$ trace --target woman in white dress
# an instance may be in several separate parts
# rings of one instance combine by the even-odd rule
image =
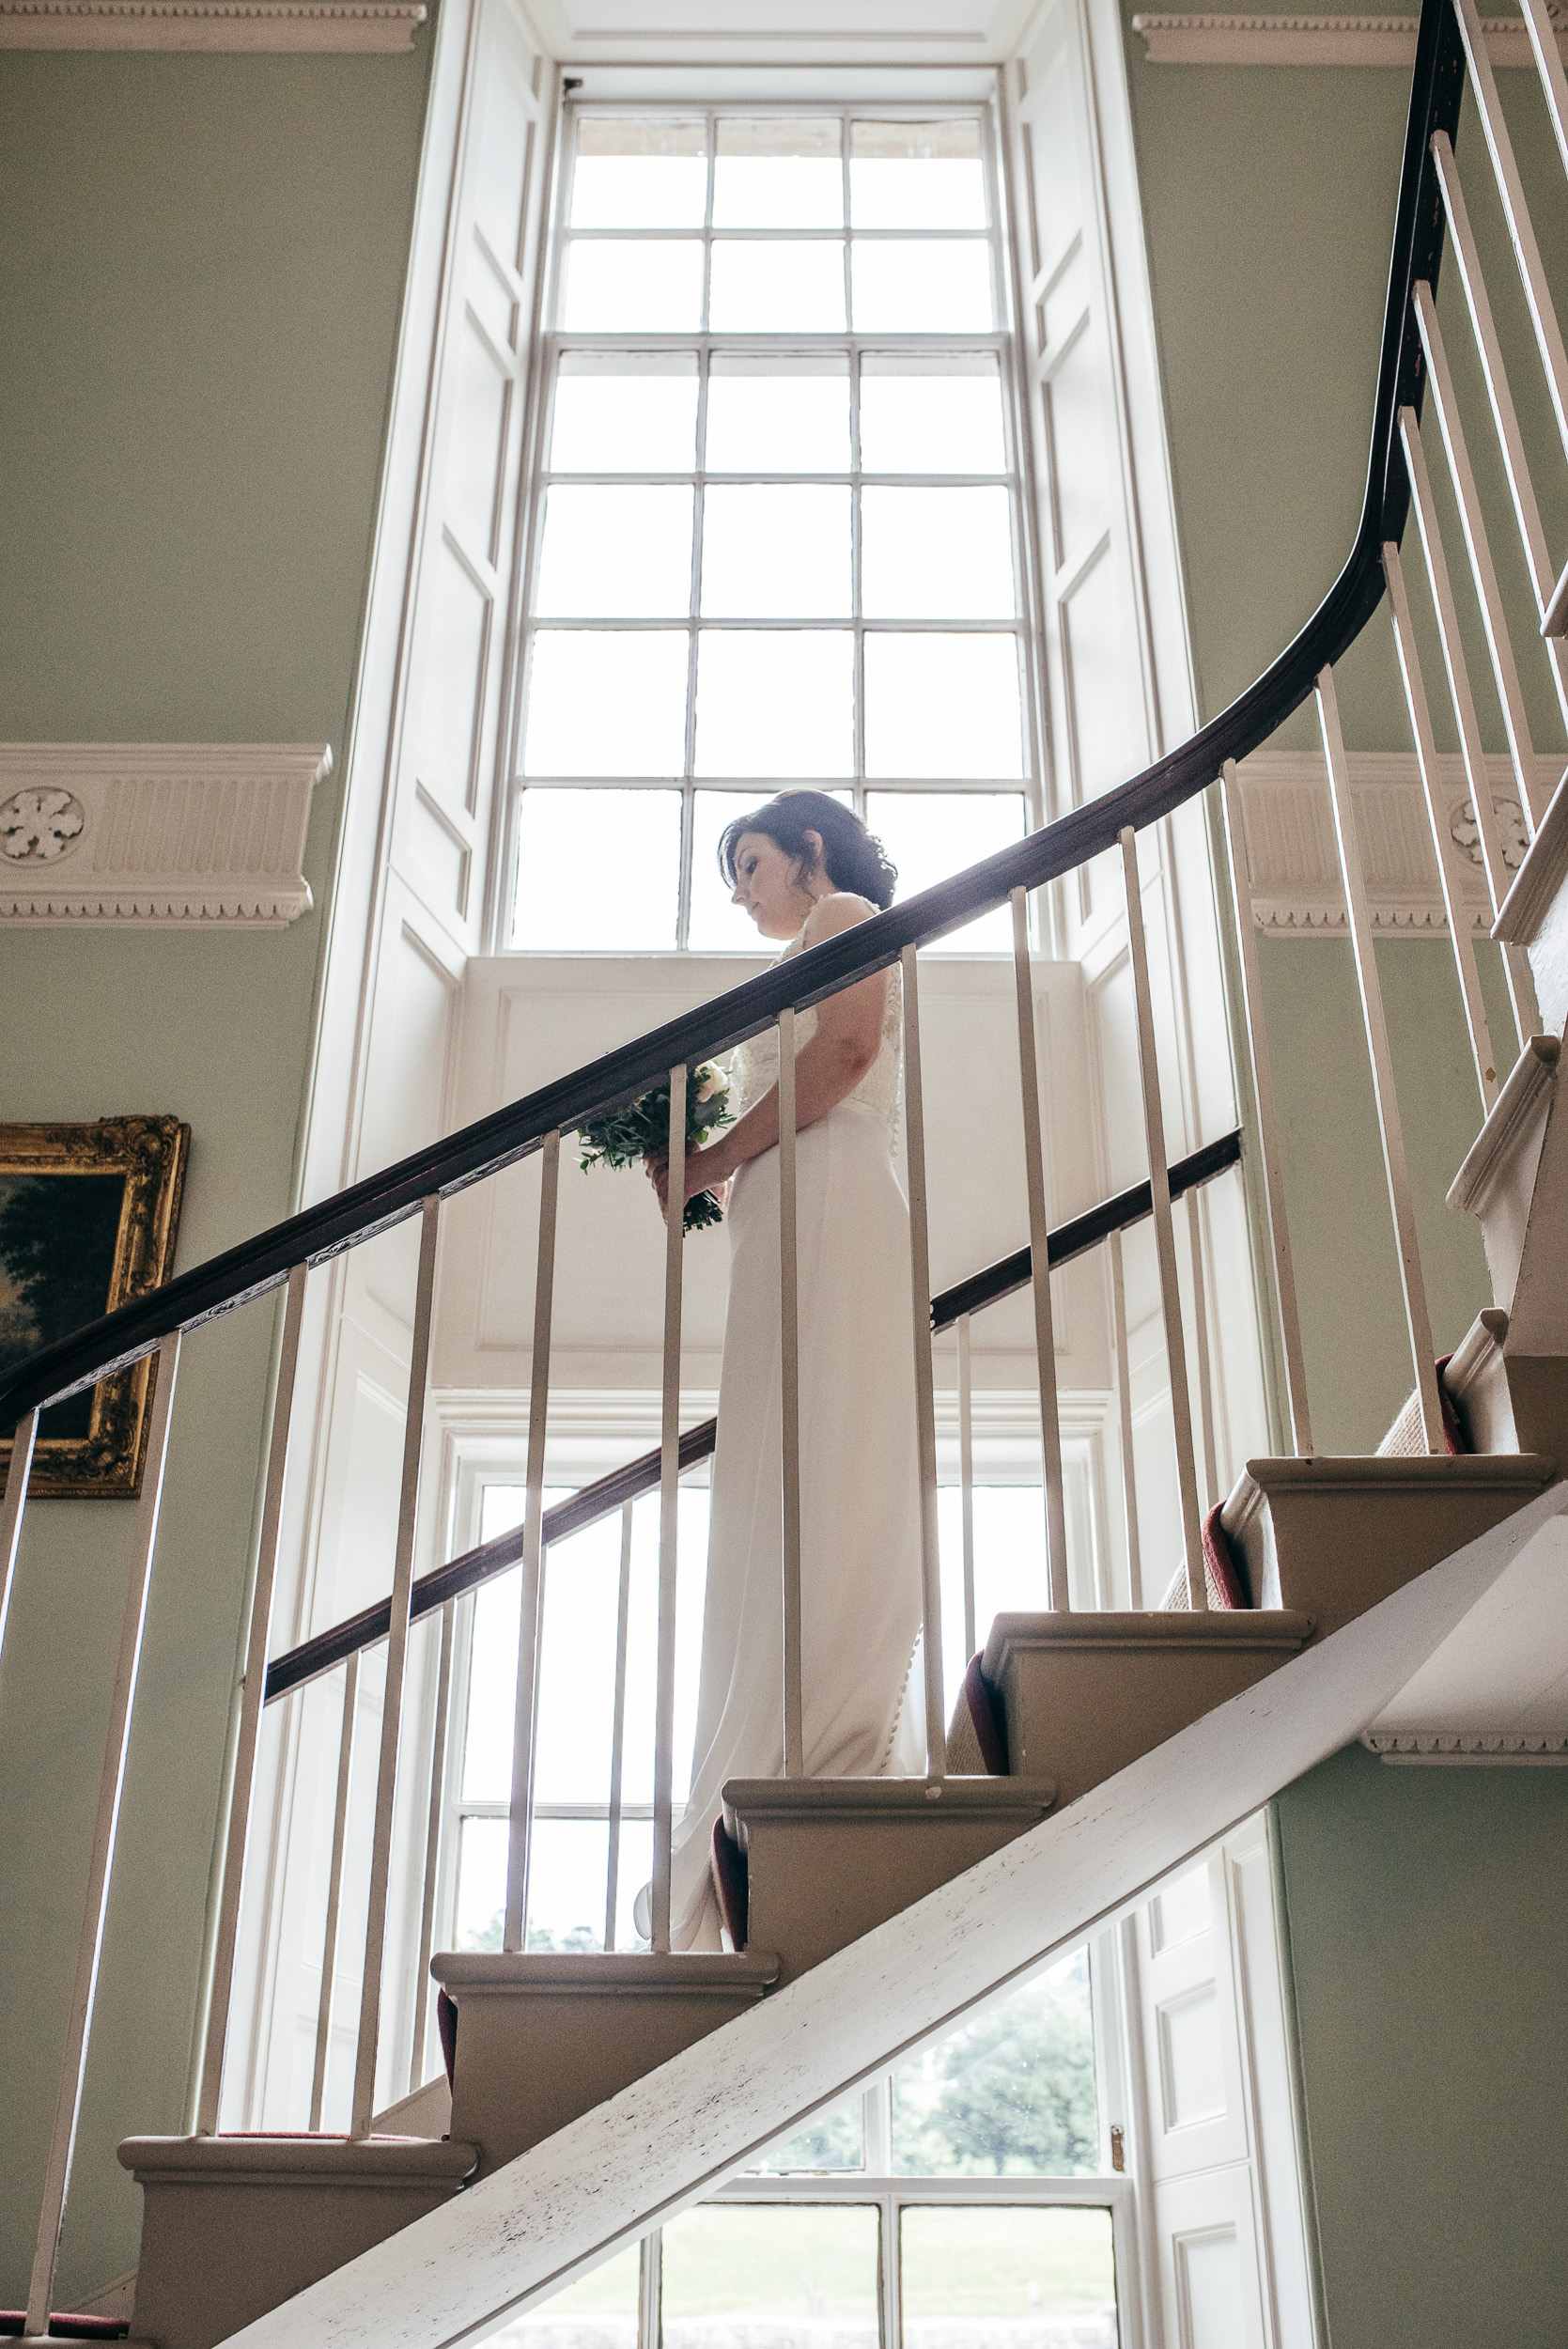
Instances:
[[[858,982],[797,1018],[798,1282],[800,1328],[803,1746],[809,1776],[917,1774],[924,1768],[924,1703],[910,1669],[921,1621],[920,1532],[907,1204],[893,1159],[898,1120],[901,1020],[898,969]],[[690,1800],[672,1839],[672,1947],[718,1950],[720,1923],[708,1862],[725,1781],[783,1775],[783,1553],[777,1031],[771,1028],[736,1051],[730,1077],[735,1122],[686,1160],[686,1196],[729,1184],[730,1278],[714,1465],[703,1645]],[[791,791],[728,827],[719,849],[722,874],[764,937],[785,941],[786,958],[862,922],[891,902],[895,874],[857,817],[826,794]],[[648,1169],[667,1213],[667,1168],[651,1160]]]

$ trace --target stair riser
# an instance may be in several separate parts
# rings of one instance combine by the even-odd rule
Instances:
[[[313,2177],[292,2185],[271,2178],[236,2177],[207,2181],[143,2179],[144,2217],[132,2332],[164,2349],[207,2349],[447,2201],[458,2188],[453,2182],[411,2180],[351,2184]]]
[[[759,1993],[667,1992],[590,1996],[511,1989],[495,1995],[467,1989],[459,1995],[458,2053],[453,2093],[453,2135],[480,2148],[480,2176],[515,2157],[754,2005]]]
[[[1538,1473],[1522,1472],[1516,1482],[1466,1483],[1459,1474],[1377,1484],[1293,1482],[1267,1487],[1266,1505],[1252,1509],[1235,1534],[1246,1553],[1252,1587],[1269,1595],[1269,1601],[1314,1617],[1321,1637],[1332,1633],[1502,1521],[1538,1494],[1550,1477],[1544,1462]],[[1468,1462],[1411,1462],[1411,1468],[1461,1470]]]
[[[1046,1809],[999,1817],[944,1815],[937,1804],[911,1818],[786,1819],[747,1818],[750,1942],[779,1953],[782,1981],[795,1978],[955,1877],[1037,1823]]]
[[[1049,1773],[1057,1781],[1059,1810],[1291,1659],[1298,1647],[1172,1650],[1163,1644],[1141,1650],[1129,1641],[1104,1648],[1031,1647],[1010,1641],[1001,1672],[1012,1766],[1024,1773]]]

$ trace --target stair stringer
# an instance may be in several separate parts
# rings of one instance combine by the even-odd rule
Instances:
[[[970,2006],[1097,1923],[1360,1734],[1543,1528],[1568,1511],[1565,1482],[1064,1809],[571,2124],[232,2337],[228,2349],[453,2349],[545,2296],[706,2195],[768,2145],[885,2066],[953,2027]]]

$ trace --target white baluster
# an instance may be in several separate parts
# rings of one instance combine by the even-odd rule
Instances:
[[[508,1836],[508,1866],[503,1949],[517,1952],[524,1948],[532,1828],[542,1603],[542,1518],[559,1173],[560,1133],[546,1135],[541,1151],[541,1181],[530,1380],[528,1449],[525,1474],[525,1512]]]
[[[1556,582],[1484,279],[1448,133],[1435,133],[1432,148],[1448,222],[1483,374],[1538,611],[1544,616],[1553,594]],[[1562,714],[1568,723],[1568,650],[1560,640],[1550,640],[1546,647]]]
[[[392,1842],[406,1666],[441,1203],[435,1194],[422,1202],[420,1248],[411,1340],[398,1524],[390,1605],[390,1624],[382,1712],[350,2132],[356,2140],[369,2136],[374,2111]]]
[[[435,1715],[432,1735],[419,1949],[407,2091],[411,2093],[424,2083],[429,1989],[445,1786],[455,1629],[456,1601],[448,1601],[442,1610]]]
[[[977,1636],[974,1579],[974,1509],[972,1382],[970,1315],[966,1311],[957,1320],[957,1354],[963,1581],[966,1663],[977,1651]]]
[[[1200,1192],[1196,1189],[1186,1194],[1185,1206],[1192,1299],[1192,1337],[1193,1367],[1199,1400],[1199,1420],[1203,1454],[1203,1505],[1208,1507],[1219,1495],[1218,1452],[1212,1397],[1212,1377],[1208,1340],[1206,1280],[1200,1218]]]
[[[1568,361],[1498,94],[1475,0],[1453,0],[1472,79],[1473,95],[1491,158],[1564,452],[1568,456]]]
[[[14,1432],[3,1501],[0,1504],[0,1654],[3,1654],[9,1605],[13,1586],[28,1484],[36,1441],[39,1414],[36,1408],[23,1415]]]
[[[1325,667],[1317,678],[1316,692],[1345,897],[1368,1042],[1390,1204],[1398,1247],[1410,1344],[1426,1447],[1435,1455],[1445,1451],[1429,1316],[1419,1254],[1412,1192],[1403,1138],[1361,859],[1331,668]]]
[[[1568,82],[1559,43],[1559,35],[1545,0],[1520,0],[1564,169],[1568,173]]]
[[[1400,411],[1399,428],[1439,632],[1440,642],[1495,919],[1512,879],[1504,863],[1484,752],[1459,631],[1458,617],[1417,418],[1412,408]],[[1532,977],[1522,947],[1504,945],[1504,963],[1521,1046],[1540,1026]],[[1434,828],[1449,837],[1447,813],[1434,769],[1427,798]],[[1409,677],[1420,673],[1413,635],[1395,625],[1409,699]],[[1398,549],[1393,547],[1393,571],[1399,570]],[[1389,550],[1385,548],[1385,573],[1389,575]]]
[[[678,1537],[679,1413],[683,1254],[683,1195],[685,1179],[687,1071],[683,1063],[671,1070],[661,1413],[660,1561],[654,1787],[654,1839],[651,1897],[652,1950],[659,1954],[669,1953],[671,1927],[671,1844],[673,1822],[673,1747]]]
[[[1128,1560],[1128,1607],[1136,1612],[1143,1606],[1134,1445],[1134,1439],[1122,1233],[1118,1229],[1110,1235],[1113,1324],[1125,1517]]]
[[[788,1007],[779,1017],[780,1252],[783,1567],[783,1686],[784,1776],[803,1777],[801,1560],[799,1367],[796,1062],[795,1013]]]
[[[629,1501],[622,1506],[622,1517],[609,1804],[609,1829],[604,1947],[607,1952],[614,1950],[623,1804],[625,1705],[629,1636],[634,1502]]]
[[[1032,1280],[1041,1425],[1042,1467],[1048,1548],[1048,1585],[1050,1609],[1067,1612],[1071,1606],[1048,1249],[1048,1237],[1032,971],[1029,957],[1026,892],[1020,887],[1011,892],[1016,997],[1025,1160],[1031,1242]]]
[[[1498,1081],[1468,913],[1465,901],[1457,845],[1452,838],[1437,765],[1436,749],[1398,550],[1390,541],[1384,549],[1384,567],[1389,587],[1394,636],[1437,863],[1446,913],[1484,1116],[1498,1097]]]
[[[1310,1457],[1312,1447],[1298,1306],[1287,1218],[1277,1104],[1263,994],[1254,910],[1235,761],[1226,760],[1223,769],[1222,797],[1259,1143],[1279,1309],[1288,1402],[1296,1457]]]
[[[905,1093],[910,1242],[912,1327],[921,1514],[924,1689],[927,1730],[927,1774],[934,1784],[946,1778],[947,1759],[942,1658],[936,1439],[931,1328],[928,1221],[919,1021],[917,949],[909,944],[901,954],[905,1065]]]
[[[346,1661],[332,1843],[329,1866],[313,2077],[308,2126],[313,2135],[320,2129],[323,2113],[336,1977],[348,1818],[357,1726],[360,1655],[356,1651]]]
[[[1129,825],[1120,832],[1128,926],[1129,957],[1134,984],[1143,1113],[1168,1364],[1189,1606],[1195,1612],[1208,1610],[1185,1344],[1182,1323],[1155,1029],[1135,832]]]
[[[148,1596],[163,1498],[170,1425],[180,1352],[180,1332],[163,1338],[156,1351],[147,1445],[107,1723],[77,1951],[23,2328],[27,2337],[44,2337],[48,2330],[59,2242],[74,2151]]]
[[[1473,580],[1482,614],[1520,803],[1531,837],[1545,803],[1537,804],[1532,744],[1512,643],[1443,339],[1430,287],[1423,281],[1414,288],[1413,303],[1428,365],[1431,392],[1460,514]]]
[[[289,1273],[273,1412],[256,1580],[253,1595],[225,1858],[212,1982],[195,2125],[197,2134],[210,2135],[217,2130],[248,1831],[262,1711],[277,1559],[281,1535],[293,1401],[308,1269],[303,1263]]]

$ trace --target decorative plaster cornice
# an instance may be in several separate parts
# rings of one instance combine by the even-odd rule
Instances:
[[[1568,1766],[1568,1734],[1535,1732],[1512,1733],[1369,1732],[1359,1741],[1370,1750],[1388,1763]]]
[[[138,926],[234,926],[279,929],[310,909],[312,896],[302,867],[313,788],[333,768],[328,745],[0,744],[0,923],[67,927],[86,921]]]
[[[323,53],[407,51],[427,12],[421,0],[0,0],[0,49],[135,50]]]
[[[1242,827],[1258,928],[1279,935],[1343,935],[1347,926],[1326,771],[1317,753],[1263,751],[1240,764]],[[1414,754],[1352,753],[1349,763],[1374,926],[1389,933],[1443,935],[1447,926],[1425,800]],[[1438,761],[1451,833],[1466,859],[1465,898],[1474,934],[1486,936],[1492,917],[1462,759],[1451,754]],[[1494,756],[1486,765],[1509,869],[1521,863],[1526,840],[1512,768],[1507,757]],[[1555,776],[1558,760],[1541,757],[1537,763],[1543,781]]]
[[[1418,15],[1316,15],[1207,13],[1141,13],[1132,18],[1132,28],[1143,37],[1150,62],[1194,65],[1216,64],[1286,66],[1391,66],[1408,70],[1415,57]],[[1488,53],[1495,67],[1532,65],[1534,59],[1523,17],[1483,18]],[[1547,0],[1560,46],[1568,55],[1568,8],[1563,0]]]

